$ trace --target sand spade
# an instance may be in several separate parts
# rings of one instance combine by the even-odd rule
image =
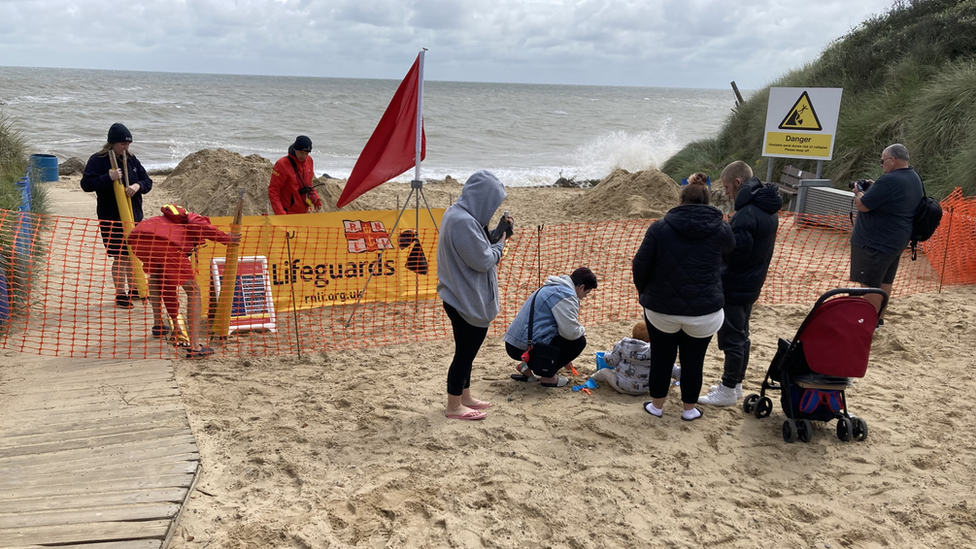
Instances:
[[[126,243],[128,236],[135,224],[131,200],[124,192],[128,186],[127,151],[123,151],[123,178],[113,182],[113,188],[121,220],[123,224],[123,233]],[[127,244],[126,246],[136,287],[140,297],[144,298],[148,296],[148,286],[142,263],[132,252]],[[118,170],[118,165],[114,150],[110,150],[108,155],[113,170]]]

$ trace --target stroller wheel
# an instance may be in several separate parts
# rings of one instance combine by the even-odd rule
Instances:
[[[769,416],[773,408],[772,401],[769,397],[763,397],[758,400],[754,412],[755,418],[761,419]]]
[[[760,396],[754,393],[749,395],[744,399],[743,404],[743,409],[744,413],[749,414],[753,413],[759,400]]]
[[[788,419],[784,421],[782,428],[782,432],[784,441],[788,443],[792,443],[796,441],[798,437],[798,431],[796,423],[792,419]]]
[[[838,420],[836,429],[838,438],[842,441],[847,442],[853,439],[853,425],[851,419],[844,417],[840,417]]]
[[[866,439],[868,434],[868,427],[866,422],[860,417],[852,416],[851,420],[853,429],[853,436],[854,440],[858,441],[862,441]]]
[[[805,443],[811,442],[812,436],[812,423],[806,419],[802,419],[797,422],[797,428],[799,440]]]

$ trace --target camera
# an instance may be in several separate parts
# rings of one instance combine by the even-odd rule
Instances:
[[[849,189],[857,189],[863,192],[867,191],[871,184],[868,180],[864,179],[860,179],[849,183]]]

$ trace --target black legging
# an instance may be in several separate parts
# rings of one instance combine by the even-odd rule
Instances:
[[[447,381],[447,391],[450,396],[461,396],[463,390],[470,387],[470,378],[473,362],[488,332],[488,327],[482,328],[471,325],[464,320],[455,308],[444,302],[444,308],[451,321],[455,345],[455,353],[448,372]]]
[[[556,375],[559,369],[563,367],[579,356],[586,346],[586,340],[584,335],[575,340],[569,340],[557,335],[547,344],[559,347],[560,352],[557,364],[562,365],[554,371],[532,369],[533,373],[542,377],[551,377]],[[525,351],[516,347],[510,343],[506,342],[506,352],[512,359],[521,361],[521,356]]]
[[[645,323],[648,329],[651,351],[651,363],[649,377],[649,392],[651,398],[665,398],[670,387],[672,367],[680,351],[681,375],[680,385],[682,402],[688,404],[697,403],[702,384],[703,368],[704,359],[712,336],[705,338],[696,338],[686,334],[683,330],[670,334],[657,330],[645,317]]]

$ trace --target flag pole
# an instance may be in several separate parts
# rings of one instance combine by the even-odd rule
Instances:
[[[426,47],[419,52],[419,65],[418,88],[415,148],[415,180],[421,181],[421,165],[422,143],[423,113],[424,74],[424,66]]]
[[[411,183],[411,191],[407,196],[389,234],[394,235],[402,217],[408,207],[411,197],[415,195],[415,225],[417,233],[419,234],[420,199],[423,198],[424,204],[431,217],[435,231],[439,231],[437,224],[426,197],[423,192],[423,181],[421,177],[421,164],[423,148],[423,101],[424,79],[424,64],[426,48],[422,48],[418,55],[418,81],[417,88],[418,94],[415,133],[415,176]],[[374,273],[370,272],[362,291],[353,306],[349,317],[345,324],[346,328],[350,325],[373,277]],[[419,281],[417,281],[417,293],[419,296]],[[378,257],[383,257],[381,251]]]

